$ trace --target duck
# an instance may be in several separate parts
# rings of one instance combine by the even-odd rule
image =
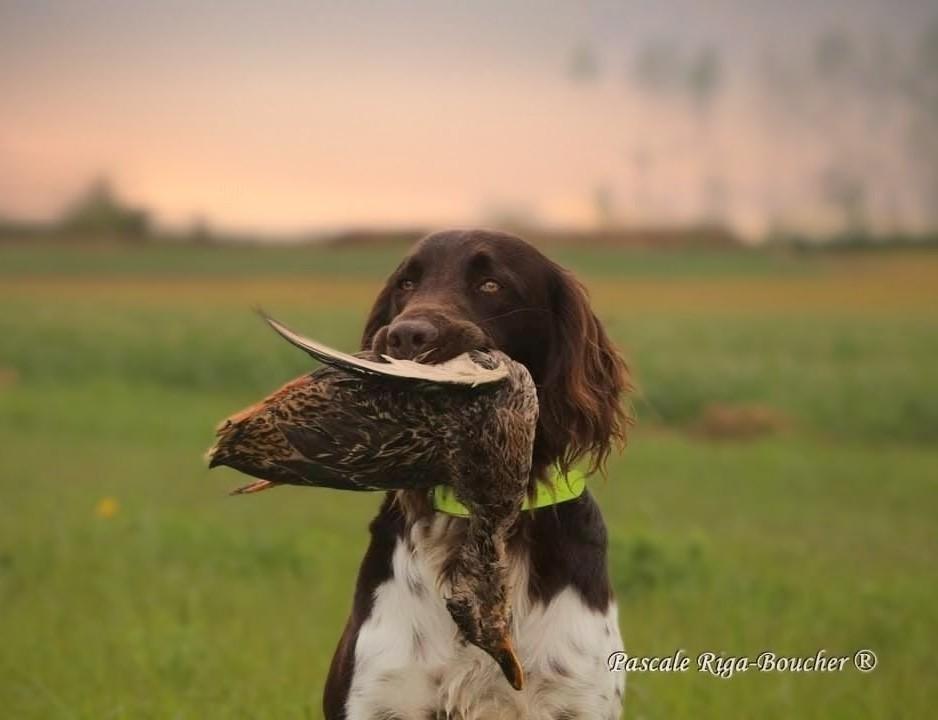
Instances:
[[[473,350],[436,366],[369,353],[347,354],[299,334],[262,312],[263,320],[281,337],[324,365],[291,381],[257,403],[223,420],[217,428],[215,442],[206,454],[209,468],[227,466],[255,478],[231,493],[249,495],[283,485],[319,487],[355,491],[427,490],[444,484],[469,511],[465,541],[454,549],[441,590],[446,607],[463,641],[479,647],[496,662],[510,685],[518,691],[524,687],[524,672],[512,645],[510,594],[507,563],[507,538],[519,515],[528,488],[538,411],[537,390],[527,368],[497,350]]]

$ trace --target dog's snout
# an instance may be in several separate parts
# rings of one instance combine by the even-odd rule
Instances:
[[[431,348],[439,337],[439,332],[435,325],[424,319],[402,319],[394,322],[388,330],[387,340],[388,354],[392,357],[400,359],[411,359]]]

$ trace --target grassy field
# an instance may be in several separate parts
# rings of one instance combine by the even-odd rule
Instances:
[[[286,488],[252,498],[228,498],[237,477],[222,470],[207,474],[200,459],[217,420],[308,367],[303,357],[276,341],[250,311],[255,304],[338,347],[353,348],[370,297],[401,251],[282,249],[0,247],[0,716],[19,718],[318,718],[322,681],[349,605],[354,576],[378,497]],[[630,675],[626,715],[635,718],[924,718],[933,715],[938,689],[930,663],[938,629],[938,522],[938,253],[923,252],[796,256],[752,252],[655,254],[563,249],[554,254],[578,270],[590,288],[599,314],[631,360],[640,391],[635,403],[639,421],[629,449],[612,463],[608,480],[592,483],[610,524],[613,572],[627,647],[633,654],[716,653],[845,654],[871,647],[881,661],[875,671],[817,675],[745,673],[725,680],[698,673]]]

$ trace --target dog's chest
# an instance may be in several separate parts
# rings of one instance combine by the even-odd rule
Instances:
[[[452,520],[439,514],[431,521],[414,525],[410,543],[399,539],[393,553],[393,576],[376,589],[372,613],[360,629],[355,649],[355,666],[347,704],[348,720],[444,720],[554,720],[559,717],[616,720],[621,712],[624,675],[607,671],[608,655],[622,648],[614,602],[604,614],[588,608],[571,586],[558,593],[547,604],[528,601],[528,559],[513,556],[511,567],[514,643],[525,672],[525,688],[520,692],[512,689],[493,660],[477,647],[462,644],[446,610],[438,584],[439,572],[451,540]]]

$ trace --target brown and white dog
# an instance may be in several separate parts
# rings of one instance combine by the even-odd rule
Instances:
[[[425,493],[409,491],[388,495],[370,526],[371,540],[360,568],[352,609],[332,662],[323,697],[326,720],[615,720],[621,713],[624,675],[607,670],[607,657],[623,648],[606,562],[607,536],[600,510],[588,491],[573,500],[522,513],[509,542],[514,647],[527,678],[522,691],[512,689],[495,663],[477,647],[461,644],[440,592],[441,570],[465,529],[466,520],[434,511]],[[518,237],[489,231],[450,231],[430,235],[417,244],[381,289],[366,324],[361,346],[396,357],[439,363],[473,348],[497,348],[527,366],[537,384],[540,408],[531,484],[546,481],[555,467],[563,471],[579,460],[587,460],[592,470],[601,469],[612,447],[624,440],[627,419],[620,402],[629,388],[626,367],[591,310],[586,293],[572,275]]]

